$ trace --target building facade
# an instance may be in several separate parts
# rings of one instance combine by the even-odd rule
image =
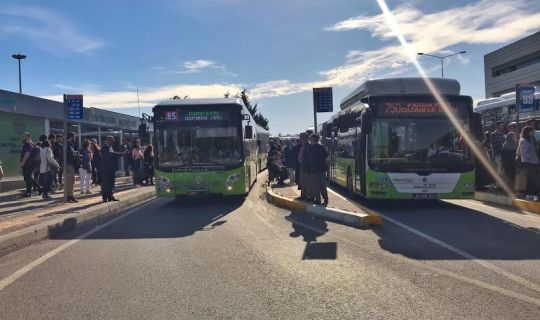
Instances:
[[[0,90],[0,160],[3,164],[6,177],[20,176],[19,160],[20,161],[21,140],[23,133],[30,132],[36,141],[40,135],[53,133],[58,134],[63,134],[64,105],[60,102],[12,92]],[[84,108],[83,119],[79,120],[68,121],[68,130],[77,134],[77,142],[79,146],[84,139],[96,138],[100,144],[105,140],[106,136],[113,135],[119,143],[124,137],[132,140],[138,138],[140,119],[137,117],[95,108]]]
[[[485,83],[485,90],[486,98],[497,97],[503,94],[515,91],[516,84],[525,83],[533,83],[540,87],[540,31],[485,55],[484,58]]]

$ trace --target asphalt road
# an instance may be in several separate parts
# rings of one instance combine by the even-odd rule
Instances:
[[[201,203],[184,204],[160,199],[154,200],[128,211],[119,219],[101,227],[84,229],[22,249],[0,258],[0,319],[312,319],[540,319],[540,216],[526,215],[486,206],[470,201],[390,204],[364,203],[385,216],[384,227],[361,230],[308,217],[271,206],[261,199],[262,188],[258,185],[245,201],[205,201]]]

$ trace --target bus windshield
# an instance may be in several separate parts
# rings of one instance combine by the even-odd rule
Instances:
[[[389,172],[465,172],[473,169],[472,156],[462,138],[448,119],[439,119],[422,118],[420,119],[378,119],[374,121],[370,147],[370,167],[375,170]]]
[[[193,166],[222,166],[229,167],[242,165],[242,146],[240,136],[240,127],[232,126],[204,126],[200,125],[194,126],[179,126],[169,125],[156,128],[157,156],[156,158],[157,166],[161,168],[185,168]]]

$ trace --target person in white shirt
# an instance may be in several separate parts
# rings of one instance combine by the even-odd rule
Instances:
[[[46,139],[42,143],[40,150],[40,169],[39,182],[43,192],[42,196],[44,200],[50,200],[52,199],[49,194],[51,190],[52,182],[52,171],[53,167],[59,170],[60,166],[54,158],[53,153],[51,147],[50,141]]]

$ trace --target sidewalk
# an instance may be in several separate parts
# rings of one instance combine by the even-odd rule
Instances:
[[[63,203],[63,191],[51,195],[53,199],[49,201],[45,201],[38,195],[28,198],[20,198],[20,190],[3,193],[0,193],[0,252],[5,251],[11,247],[17,247],[29,242],[41,240],[64,230],[58,230],[66,227],[68,220],[70,229],[87,220],[113,214],[124,209],[129,206],[148,200],[155,196],[155,188],[151,186],[138,188],[133,187],[130,176],[116,179],[115,196],[121,201],[117,202],[103,203],[100,194],[100,187],[93,188],[91,195],[79,195],[79,190],[76,184],[75,196],[80,201],[76,203]]]
[[[475,191],[475,200],[482,202],[504,206],[509,207],[517,208],[521,210],[537,214],[540,214],[540,202],[530,201],[522,199],[513,199],[505,194],[493,192],[479,191]]]
[[[300,211],[304,212],[332,220],[359,227],[368,227],[372,225],[383,225],[382,217],[374,213],[369,213],[365,211],[360,207],[349,201],[344,197],[328,189],[329,202],[328,206],[316,205],[307,201],[299,200],[300,192],[295,184],[290,183],[283,186],[278,186],[274,184],[267,188],[268,200],[277,205],[292,210]]]

